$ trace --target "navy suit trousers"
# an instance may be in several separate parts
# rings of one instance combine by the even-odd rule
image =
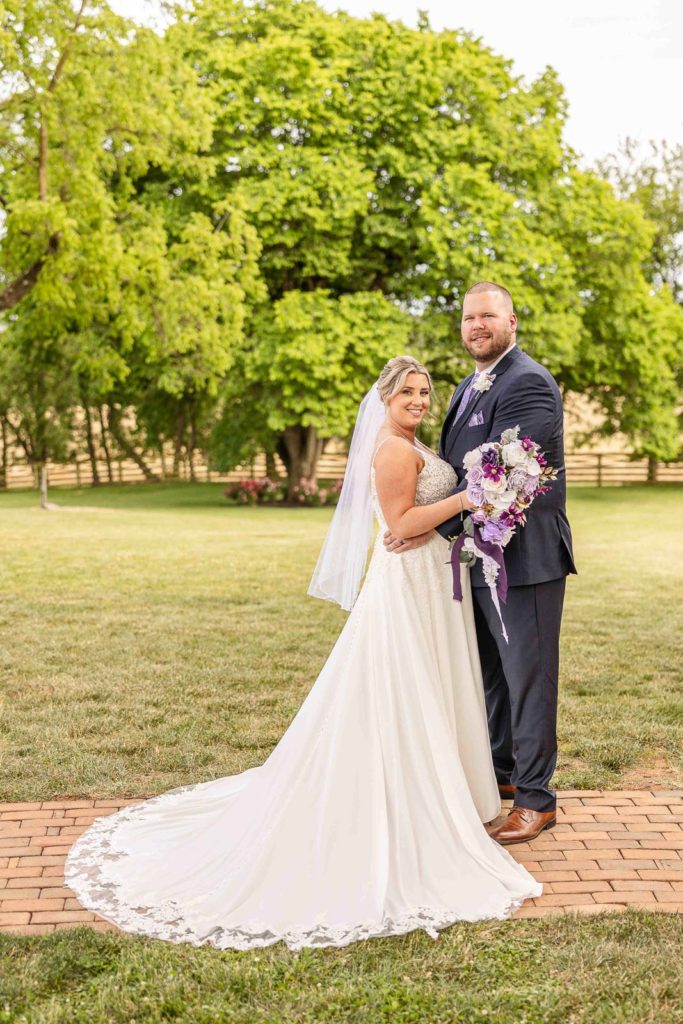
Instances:
[[[506,643],[488,588],[474,587],[472,591],[479,650],[482,666],[488,721],[495,772],[499,783],[516,785],[515,804],[538,811],[555,810],[556,794],[548,787],[557,761],[557,738],[556,734],[559,660],[559,637],[566,578],[530,585],[509,587],[507,604],[500,606],[511,643]]]

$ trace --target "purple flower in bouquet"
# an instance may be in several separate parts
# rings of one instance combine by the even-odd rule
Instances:
[[[474,466],[469,472],[467,477],[468,483],[467,490],[467,494],[471,502],[476,506],[483,505],[485,500],[483,485],[485,479],[483,471],[480,466]]]
[[[502,519],[488,519],[483,524],[481,530],[482,540],[502,546],[508,532],[512,527],[508,524],[503,522]]]
[[[493,446],[481,450],[480,464],[483,469],[488,466],[493,466],[497,467],[499,463],[498,452]]]
[[[505,477],[505,468],[501,465],[494,464],[490,462],[482,466],[483,476],[492,482],[497,483]]]

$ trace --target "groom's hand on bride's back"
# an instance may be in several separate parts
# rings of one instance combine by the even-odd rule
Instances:
[[[383,542],[387,551],[399,554],[422,546],[430,540],[434,535],[436,531],[431,530],[425,533],[406,540],[400,540],[388,530],[383,534]]]

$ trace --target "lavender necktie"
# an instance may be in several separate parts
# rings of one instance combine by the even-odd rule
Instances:
[[[470,401],[475,383],[480,375],[478,371],[474,373],[474,374],[461,399],[458,410],[454,420],[454,424],[458,422],[461,417],[464,413]]]

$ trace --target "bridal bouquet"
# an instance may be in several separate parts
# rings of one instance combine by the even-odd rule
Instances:
[[[464,458],[468,496],[474,507],[470,516],[465,519],[463,532],[451,542],[451,563],[453,571],[453,597],[461,602],[460,562],[472,567],[478,557],[482,559],[484,576],[500,619],[504,638],[508,640],[499,604],[507,600],[507,580],[503,550],[513,537],[516,527],[526,524],[526,512],[536,496],[551,490],[547,482],[556,478],[557,471],[549,466],[538,445],[528,437],[519,438],[520,427],[516,426],[502,433],[500,442],[488,442],[467,453]]]

